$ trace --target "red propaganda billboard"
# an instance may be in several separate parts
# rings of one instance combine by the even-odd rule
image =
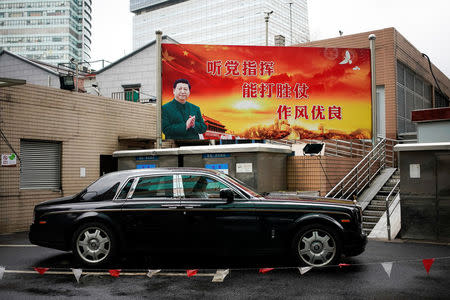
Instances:
[[[293,139],[370,139],[372,131],[370,49],[341,48],[237,46],[172,44],[162,44],[162,130],[165,139]]]

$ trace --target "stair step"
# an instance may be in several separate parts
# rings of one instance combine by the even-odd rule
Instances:
[[[377,201],[382,201],[384,202],[387,196],[388,195],[376,195],[373,199],[372,201],[376,200]]]
[[[383,206],[385,207],[386,205],[385,197],[384,196],[382,200],[375,199],[370,202],[370,205]],[[388,202],[392,202],[392,198],[391,200]]]
[[[379,211],[383,211],[387,208],[386,207],[385,205],[382,206],[369,204],[366,208],[366,209],[371,210]]]
[[[367,229],[369,228],[363,228],[363,232],[367,234],[365,235],[369,235],[371,233],[372,229],[373,228]]]
[[[399,181],[399,179],[394,179],[392,178],[388,180],[385,184],[385,186],[390,186],[392,187],[396,185]]]
[[[363,215],[364,216],[374,216],[381,217],[384,213],[384,211],[376,210],[364,210]]]
[[[378,222],[363,222],[363,229],[373,229],[377,223]]]
[[[363,222],[376,222],[374,223],[379,222],[377,221],[381,218],[378,216],[363,216]]]
[[[380,191],[387,192],[391,192],[394,186],[383,186]],[[396,190],[394,191],[398,191],[398,187],[394,189]]]

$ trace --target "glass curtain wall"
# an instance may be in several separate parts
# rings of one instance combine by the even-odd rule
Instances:
[[[4,49],[27,58],[39,60],[50,64],[67,63],[72,58],[80,62],[90,60],[91,32],[91,0],[76,0],[64,1],[58,0],[36,1],[10,1],[0,0],[0,49]]]
[[[254,0],[250,1],[234,0],[192,0],[180,2],[176,1],[152,1],[132,0],[130,6],[135,15],[133,19],[133,45],[134,49],[141,47],[155,39],[155,31],[160,30],[167,35],[181,43],[244,45],[265,45],[266,31],[265,12],[273,11],[269,19],[269,45],[274,45],[274,37],[279,34],[285,37],[286,45],[295,44],[309,41],[307,6],[306,0],[290,1],[294,4],[289,5],[289,1],[275,0]],[[292,20],[289,16],[292,11]],[[291,36],[291,23],[292,25],[292,39]]]

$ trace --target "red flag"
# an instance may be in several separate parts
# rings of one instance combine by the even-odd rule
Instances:
[[[435,260],[434,258],[430,259],[423,259],[423,264],[427,272],[428,275],[430,270],[430,269],[432,265]]]
[[[34,270],[36,271],[41,275],[42,275],[47,271],[50,269],[48,268],[35,267]]]
[[[121,270],[122,269],[113,269],[109,270],[110,275],[113,277],[118,278],[120,274]]]
[[[187,270],[187,276],[190,277],[194,276],[196,275],[198,271],[197,269],[192,269],[194,270]]]
[[[339,266],[340,268],[350,266],[350,264],[342,263],[340,263]]]
[[[259,274],[260,273],[264,274],[273,270],[275,269],[273,268],[260,268],[259,270]]]

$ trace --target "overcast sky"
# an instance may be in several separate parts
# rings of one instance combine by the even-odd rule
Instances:
[[[394,27],[410,42],[420,51],[427,54],[435,65],[450,78],[450,1],[444,0],[350,0],[308,0],[308,10],[310,30],[310,40],[316,40],[337,37],[340,29],[345,35],[390,27]],[[112,62],[132,51],[132,14],[129,10],[129,0],[94,0],[92,6],[93,11],[92,38],[92,60],[104,59]]]

